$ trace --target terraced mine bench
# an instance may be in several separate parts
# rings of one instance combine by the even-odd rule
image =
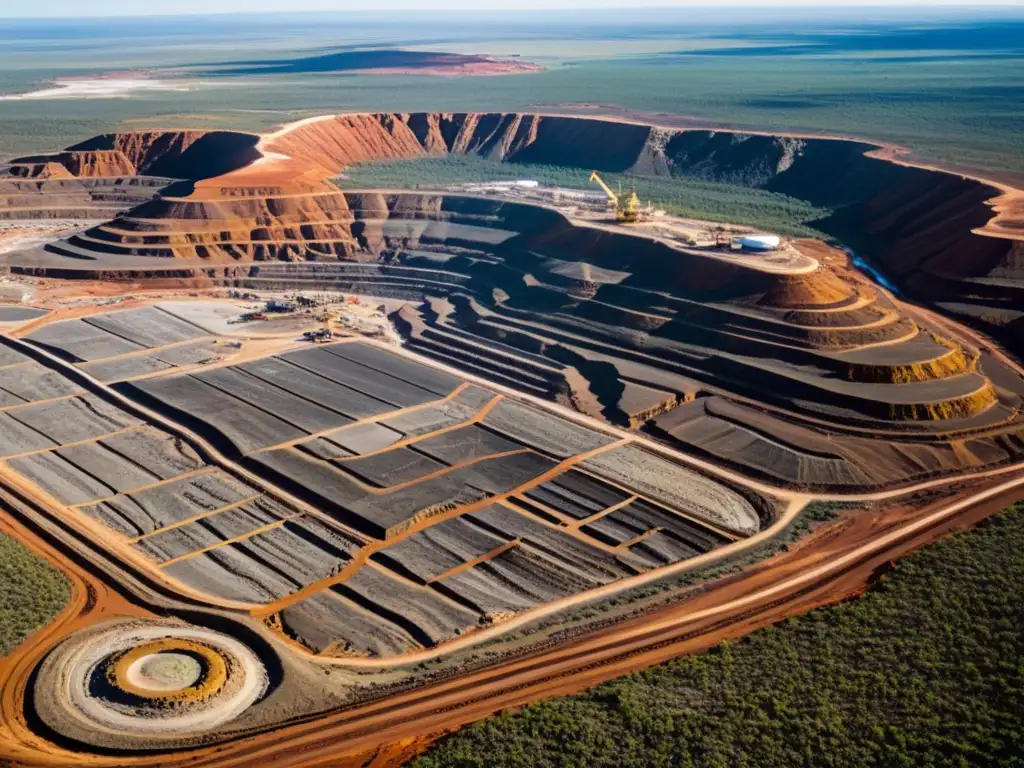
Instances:
[[[0,387],[12,400],[0,415],[0,452],[20,482],[83,535],[99,535],[113,553],[182,593],[221,606],[244,606],[274,620],[294,638],[316,652],[391,654],[440,643],[520,612],[697,556],[755,533],[774,515],[774,501],[750,497],[594,426],[580,423],[381,347],[348,340],[238,364],[203,366],[188,374],[162,369],[110,388],[69,371],[189,345],[204,332],[165,309],[143,308],[47,324],[28,335],[33,346],[1,347]],[[136,412],[119,404],[117,392],[143,407]]]

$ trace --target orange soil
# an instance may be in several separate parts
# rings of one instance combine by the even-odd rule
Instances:
[[[53,746],[32,732],[24,717],[24,697],[30,675],[52,648],[73,633],[98,623],[121,618],[150,618],[155,616],[149,610],[130,602],[89,571],[80,566],[12,516],[5,500],[0,506],[0,531],[14,538],[62,572],[71,583],[71,595],[67,606],[49,624],[26,639],[8,656],[0,660],[0,764],[6,759],[17,762],[24,758],[48,752]],[[65,760],[57,764],[70,765]]]
[[[963,485],[958,494],[918,506],[852,512],[818,530],[785,553],[723,581],[716,589],[577,638],[538,648],[524,656],[352,708],[295,722],[268,733],[173,755],[143,755],[119,758],[69,753],[30,734],[21,720],[20,700],[32,663],[2,669],[3,698],[0,725],[5,731],[0,756],[33,766],[83,765],[220,766],[273,765],[277,768],[292,766],[398,766],[427,747],[434,738],[498,710],[557,695],[577,692],[606,680],[737,637],[790,616],[861,593],[880,569],[899,556],[954,530],[965,529],[1022,497],[1017,487],[936,520],[927,519],[951,505],[955,498],[969,497],[984,486],[976,483],[969,492]],[[65,614],[44,633],[18,650],[37,659],[70,630]],[[844,558],[851,558],[850,564],[811,583],[778,590],[785,581]],[[754,604],[731,605],[772,588],[777,590]],[[884,546],[860,554],[862,547],[889,535]],[[898,531],[914,524],[919,528],[902,537]],[[718,614],[706,615],[717,606],[723,608]]]
[[[649,116],[647,120],[593,115],[586,124],[571,115],[406,113],[360,114],[329,115],[302,120],[260,137],[254,150],[248,142],[257,140],[252,134],[199,131],[134,131],[99,137],[50,158],[62,162],[73,174],[108,175],[162,166],[163,159],[193,158],[185,165],[197,174],[196,163],[210,166],[212,177],[198,180],[179,213],[174,205],[145,205],[122,222],[125,232],[102,226],[99,238],[162,256],[221,261],[301,258],[312,252],[319,258],[348,258],[352,252],[349,215],[330,177],[353,163],[444,153],[480,152],[502,159],[525,151],[571,151],[583,141],[598,145],[623,140],[624,125],[649,127],[654,123],[673,123],[670,116]],[[902,222],[892,233],[900,245],[892,268],[908,274],[922,267],[915,279],[928,283],[930,272],[968,275],[972,264],[979,268],[997,258],[1016,260],[1014,254],[998,255],[999,240],[1024,241],[1024,192],[1005,183],[977,176],[968,177],[986,186],[961,185],[958,173],[949,173],[932,181],[918,179],[893,193],[901,199],[889,200],[884,193],[875,202],[876,209],[889,209],[902,221],[904,198],[935,207],[944,224],[940,234]],[[902,147],[878,143],[867,156],[907,166],[938,171],[943,168],[910,160]],[[835,290],[783,286],[781,299],[795,304],[820,302]],[[522,66],[521,62],[484,62],[480,66]],[[205,144],[199,159],[189,152],[197,142]],[[817,136],[789,134],[796,138],[834,138]],[[159,220],[160,226],[151,231],[150,220]],[[693,121],[684,121],[683,128],[695,128]],[[655,125],[677,131],[681,126]],[[140,226],[131,216],[146,220]]]
[[[838,305],[852,301],[854,297],[854,292],[851,286],[839,279],[831,271],[818,269],[811,273],[802,275],[782,275],[771,281],[768,290],[758,302],[762,305],[781,308],[825,307],[832,305]]]
[[[116,687],[138,698],[149,700],[203,702],[221,690],[227,680],[228,672],[227,663],[218,651],[203,643],[179,638],[165,638],[136,646],[122,653],[107,670],[108,681]],[[155,691],[137,687],[128,678],[128,671],[133,663],[145,656],[169,651],[183,652],[202,658],[203,674],[196,683],[183,689],[171,691]]]
[[[74,174],[66,167],[59,162],[53,161],[17,164],[12,167],[12,176],[23,178],[42,179],[66,179],[75,178]]]

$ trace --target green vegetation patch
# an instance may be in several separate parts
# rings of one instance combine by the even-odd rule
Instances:
[[[70,596],[70,585],[65,576],[43,559],[34,554],[21,544],[8,536],[0,534],[0,657],[7,655],[30,634],[50,622],[66,605]]]
[[[678,216],[757,227],[792,236],[825,237],[807,224],[828,215],[831,211],[785,195],[733,184],[678,177],[670,178],[608,173],[601,175],[611,187],[628,190],[634,187],[643,202],[652,201],[656,207]],[[471,155],[447,155],[359,165],[348,170],[340,181],[344,188],[411,188],[520,179],[534,179],[545,185],[599,191],[597,186],[589,181],[590,170],[557,166],[511,163],[505,164]]]
[[[663,767],[920,766],[1020,766],[1023,739],[1024,663],[1024,504],[1020,504],[967,533],[954,535],[906,557],[864,597],[786,621],[700,655],[681,659],[596,687],[585,694],[546,701],[481,722],[442,740],[434,750],[413,763],[414,768],[553,766]]]

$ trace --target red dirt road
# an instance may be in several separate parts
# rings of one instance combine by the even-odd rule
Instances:
[[[117,607],[117,597],[105,592],[83,610],[80,602],[10,658],[2,670],[3,695],[0,710],[0,756],[23,766],[91,765],[210,766],[398,766],[429,745],[432,738],[499,710],[552,696],[576,692],[601,682],[684,654],[696,652],[788,617],[860,593],[882,565],[953,530],[966,528],[1024,496],[1024,476],[1008,481],[991,481],[923,506],[848,513],[796,545],[790,551],[719,583],[715,589],[684,601],[486,668],[351,708],[282,725],[277,730],[210,747],[169,755],[141,755],[116,758],[70,752],[41,740],[25,728],[20,704],[33,663],[67,633],[120,610],[137,610],[130,606]],[[86,585],[94,584],[88,574],[77,574]]]

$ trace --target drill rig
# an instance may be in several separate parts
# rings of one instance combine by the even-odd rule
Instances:
[[[604,191],[614,205],[617,222],[626,223],[637,222],[641,217],[640,201],[634,187],[623,206],[621,199],[621,192],[617,195],[604,181],[594,170],[590,178],[590,182],[596,182]]]

